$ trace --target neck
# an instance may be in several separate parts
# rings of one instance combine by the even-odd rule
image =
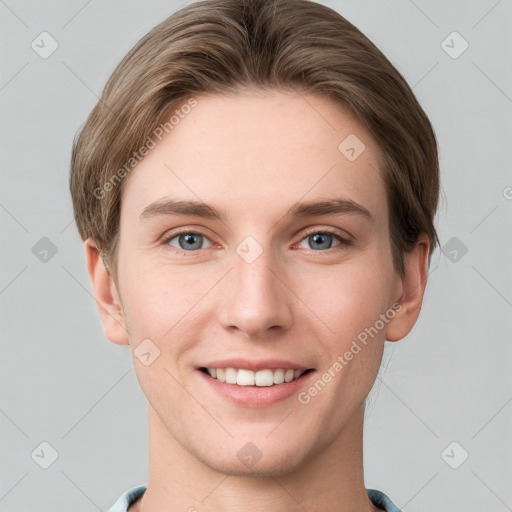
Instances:
[[[287,511],[321,510],[327,512],[375,512],[379,510],[371,504],[364,485],[363,470],[362,437],[364,412],[362,408],[350,419],[335,442],[310,456],[299,468],[278,476],[272,475],[248,477],[221,473],[208,466],[187,451],[170,435],[154,410],[149,405],[149,476],[147,489],[140,500],[131,508],[129,512],[152,512],[156,510],[197,512],[229,512],[234,510],[278,512]]]

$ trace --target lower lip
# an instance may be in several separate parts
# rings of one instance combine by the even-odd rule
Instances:
[[[197,370],[200,376],[211,389],[237,405],[242,406],[255,408],[269,406],[287,398],[294,394],[298,393],[300,389],[309,382],[310,377],[316,372],[314,370],[288,383],[276,384],[269,386],[241,386],[234,384],[230,384],[223,382],[211,377],[207,374],[200,370]]]

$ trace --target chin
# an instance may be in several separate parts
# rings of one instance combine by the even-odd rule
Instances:
[[[271,456],[262,455],[260,459],[252,463],[247,463],[239,459],[237,455],[233,457],[227,457],[222,460],[204,460],[203,462],[215,471],[228,475],[241,477],[264,478],[274,478],[283,476],[294,472],[300,465],[301,461],[295,452],[295,457],[292,461],[285,453],[281,456],[273,452]]]
[[[307,441],[303,443],[298,438],[294,438],[290,435],[278,435],[276,431],[269,436],[267,430],[265,434],[252,436],[247,433],[219,443],[211,447],[211,441],[206,443],[200,454],[196,450],[196,455],[205,465],[218,472],[232,476],[268,478],[282,476],[293,472],[301,466],[307,457]]]

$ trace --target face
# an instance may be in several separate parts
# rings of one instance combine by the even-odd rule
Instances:
[[[213,469],[240,474],[292,471],[336,442],[361,410],[379,367],[386,333],[396,320],[392,306],[401,296],[403,283],[393,268],[389,237],[386,194],[378,162],[379,149],[366,130],[335,103],[324,97],[272,91],[245,91],[233,96],[196,96],[197,104],[130,174],[123,193],[118,252],[118,292],[138,380],[149,402],[150,413],[161,434]],[[279,370],[308,370],[289,383],[291,373]],[[202,369],[212,367],[216,380]],[[209,204],[192,208],[190,202]],[[254,466],[251,457],[261,457]]]

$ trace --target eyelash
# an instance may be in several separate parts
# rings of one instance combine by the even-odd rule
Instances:
[[[347,238],[342,237],[339,233],[333,230],[327,228],[325,229],[312,229],[306,232],[299,241],[299,243],[312,234],[328,234],[337,238],[340,244],[334,247],[328,248],[330,249],[316,251],[312,249],[308,250],[318,253],[325,253],[329,251],[351,246],[353,245],[353,241]],[[164,235],[160,243],[167,246],[175,253],[191,256],[198,251],[188,251],[169,245],[169,242],[176,237],[182,234],[188,234],[199,235],[209,239],[205,234],[198,231],[192,230],[183,230]]]

